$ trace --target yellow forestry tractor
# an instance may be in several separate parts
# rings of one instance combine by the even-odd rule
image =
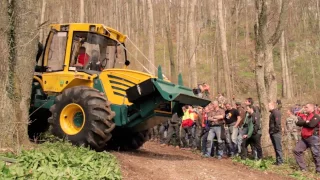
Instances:
[[[128,69],[130,62],[127,58],[125,44],[126,36],[115,30],[101,24],[79,23],[72,23],[68,24],[52,24],[45,46],[39,44],[39,48],[32,87],[30,110],[31,123],[29,127],[29,136],[32,138],[40,133],[50,129],[51,133],[57,137],[69,140],[72,144],[88,146],[98,151],[106,149],[130,150],[139,148],[147,139],[148,129],[167,120],[175,112],[182,114],[181,107],[186,104],[204,106],[208,104],[208,100],[196,97],[190,88],[183,86],[182,78],[179,74],[179,83],[175,84],[163,79],[161,67],[159,67],[157,77],[150,74]]]

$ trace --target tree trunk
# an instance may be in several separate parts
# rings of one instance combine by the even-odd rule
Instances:
[[[182,73],[182,69],[184,61],[183,56],[184,52],[183,48],[184,36],[184,25],[185,21],[184,10],[184,1],[182,0],[180,1],[180,5],[178,19],[178,33],[177,37],[178,39],[177,46],[178,44],[177,51],[178,69],[178,73]]]
[[[288,63],[291,57],[289,55],[289,49],[287,41],[285,41],[286,47],[285,56],[285,60],[286,72],[285,72],[287,79],[286,77],[287,83],[287,98],[289,99],[293,98],[293,92],[294,92],[293,88],[293,84],[292,79],[293,75],[289,66],[290,63]],[[288,70],[290,69],[290,71]]]
[[[168,7],[165,7],[165,13],[166,19],[165,23],[167,39],[168,47],[169,59],[170,65],[167,67],[170,69],[170,73],[169,76],[171,81],[175,83],[177,79],[176,71],[175,66],[174,54],[173,49],[174,49],[173,45],[172,32],[170,25],[171,25],[170,18],[171,4],[169,4]]]
[[[147,18],[150,18],[149,15],[149,14],[146,13],[146,7],[147,6],[148,9],[148,2],[149,0],[142,0],[142,8],[141,6],[142,10],[142,27],[141,25],[144,34],[147,34],[147,28],[145,28],[149,26],[147,26],[148,20]],[[146,1],[147,1],[147,5],[146,5]]]
[[[267,44],[266,46],[265,53],[265,84],[268,96],[268,101],[270,101],[275,102],[277,98],[277,86],[276,75],[274,70],[273,55],[273,47],[271,44]]]
[[[232,89],[230,75],[230,70],[228,56],[227,45],[226,34],[225,23],[224,19],[223,14],[222,0],[218,0],[218,12],[219,28],[221,44],[222,57],[223,61],[224,76],[226,92],[226,96],[230,101],[232,94]]]
[[[215,59],[216,45],[213,45],[211,49],[211,55],[212,59],[210,63],[211,67],[211,81],[210,85],[211,85],[210,99],[213,99],[215,94],[218,92],[216,92],[217,86],[217,81],[215,77],[216,77],[215,70],[214,72],[215,66]]]
[[[289,72],[288,63],[288,59],[286,51],[286,45],[284,31],[283,32],[281,36],[281,40],[280,53],[281,57],[282,75],[282,85],[283,83],[282,92],[282,96],[286,98],[292,98],[292,87],[290,81]]]
[[[155,51],[154,49],[155,45],[155,41],[154,26],[153,9],[152,2],[151,0],[147,0],[147,5],[148,9],[147,14],[148,12],[148,30],[149,44],[148,42],[149,48],[149,55],[148,57],[150,62],[149,63],[149,70],[151,73],[151,74],[155,75],[155,70],[154,66],[155,62],[155,54],[154,56]]]
[[[80,12],[79,15],[80,13],[80,23],[84,23],[84,16],[85,18],[84,13],[84,0],[80,0],[80,10],[79,8]]]
[[[315,70],[315,66],[313,62],[313,58],[311,56],[310,60],[311,68],[312,75],[313,79],[312,77],[313,84],[313,88],[316,92],[317,89],[316,80]]]
[[[4,40],[0,42],[0,53],[2,58],[0,60],[0,76],[1,80],[0,93],[0,120],[0,148],[7,148],[18,149],[22,145],[29,145],[28,132],[29,108],[33,72],[35,64],[35,57],[39,35],[37,28],[39,21],[38,17],[39,13],[38,3],[33,0],[29,0],[19,1],[11,0],[9,1],[1,1],[0,6],[0,18],[1,22],[0,27],[0,33]]]
[[[245,46],[247,49],[248,45],[249,37],[249,33],[248,18],[248,0],[245,0],[245,5],[246,3],[245,7],[246,5],[245,10],[245,30],[246,28],[245,37]]]
[[[280,55],[282,71],[282,97],[287,98],[288,98],[288,93],[287,95],[288,89],[287,79],[288,77],[286,75],[287,69],[286,64],[285,60],[286,62],[285,47],[285,43],[284,32],[282,32],[281,39],[280,51]]]
[[[194,15],[195,17],[195,5],[196,7],[197,0],[192,0],[190,4],[189,3],[188,21],[188,27],[189,43],[189,48],[188,50],[189,54],[188,58],[190,62],[191,80],[191,87],[197,87],[197,75],[196,56],[196,48],[195,31],[195,20]]]
[[[267,38],[267,26],[268,22],[267,11],[267,7],[266,0],[255,0],[256,8],[257,20],[255,24],[255,58],[256,80],[259,102],[261,110],[262,118],[262,134],[265,134],[262,137],[262,146],[268,146],[271,144],[270,139],[268,135],[269,122],[268,118],[269,116],[267,103],[270,101],[275,101],[277,96],[277,88],[276,79],[273,62],[273,58],[272,53],[273,47],[278,41],[280,37],[283,30],[284,22],[284,17],[285,11],[284,4],[288,1],[283,0],[281,4],[281,9],[277,26],[275,31],[270,38]],[[272,148],[267,148],[263,150],[266,155],[270,155],[272,151]]]
[[[41,16],[40,20],[40,24],[44,23],[45,14],[46,6],[46,0],[42,0]],[[45,27],[40,27],[39,34],[39,42],[44,43],[44,33],[43,28]]]

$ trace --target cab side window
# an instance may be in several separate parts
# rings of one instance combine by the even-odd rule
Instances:
[[[48,71],[58,71],[63,70],[63,68],[65,57],[66,48],[67,36],[67,32],[56,32],[58,33],[54,33],[53,35],[49,49],[48,58],[48,62],[47,67],[48,65]]]

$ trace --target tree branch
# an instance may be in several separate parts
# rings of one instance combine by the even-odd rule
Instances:
[[[272,44],[273,46],[276,45],[280,38],[283,30],[284,30],[285,24],[285,20],[286,16],[287,8],[285,8],[288,3],[288,0],[282,0],[281,7],[281,9],[278,22],[277,26],[273,35],[269,38],[268,43],[268,44]]]

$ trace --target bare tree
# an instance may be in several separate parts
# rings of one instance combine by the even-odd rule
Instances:
[[[41,16],[40,21],[41,24],[44,23],[45,14],[46,6],[46,0],[42,0]],[[43,43],[44,41],[44,34],[43,27],[41,27],[39,31],[39,37],[40,35],[39,40],[39,42]]]
[[[80,16],[80,22],[83,23],[84,21],[84,16],[85,18],[84,11],[84,0],[80,0],[80,9],[79,7],[80,14],[79,12]]]
[[[282,91],[282,96],[286,98],[291,98],[293,97],[291,81],[290,80],[289,74],[288,59],[286,51],[285,38],[284,32],[283,30],[281,37],[280,58],[281,57],[282,75],[282,86],[283,84]]]
[[[197,85],[197,74],[196,55],[196,47],[195,30],[195,17],[194,19],[195,13],[195,8],[197,1],[198,0],[192,0],[190,4],[189,3],[188,22],[188,34],[189,40],[188,44],[189,44],[188,55],[188,59],[190,62],[191,87],[196,87]]]
[[[225,23],[223,14],[223,10],[222,0],[218,0],[218,15],[219,25],[219,29],[221,44],[222,56],[223,60],[224,76],[226,92],[226,97],[229,99],[231,99],[232,94],[231,77],[230,79],[231,74],[230,71],[228,55],[227,46],[226,34]]]
[[[184,11],[184,0],[181,0],[180,3],[178,19],[178,26],[177,43],[178,44],[177,51],[178,68],[178,72],[181,73],[182,73],[182,69],[184,61],[183,57],[184,53],[183,52],[184,33],[185,32],[184,29],[185,18]]]
[[[33,72],[35,64],[35,57],[39,35],[37,27],[39,22],[38,16],[39,10],[38,3],[33,0],[27,0],[21,1],[9,0],[9,1],[0,1],[0,34],[3,39],[0,43],[0,53],[2,58],[0,60],[0,76],[1,80],[0,93],[0,138],[0,147],[2,148],[6,147],[15,149],[20,147],[22,145],[29,145],[28,133],[29,107]]]
[[[172,82],[176,82],[177,77],[176,72],[175,62],[174,58],[174,54],[173,49],[174,49],[173,44],[172,34],[171,23],[171,17],[170,19],[171,11],[171,2],[169,2],[168,7],[165,7],[165,15],[166,19],[165,23],[167,39],[168,47],[169,56],[170,64],[169,68],[170,70],[170,74],[169,76]]]
[[[148,13],[148,32],[149,44],[148,42],[149,48],[149,57],[148,57],[150,61],[149,64],[149,69],[151,73],[151,74],[155,74],[155,70],[154,66],[155,60],[154,51],[155,43],[154,26],[153,9],[152,2],[151,0],[147,0],[147,4],[148,10],[147,15]]]
[[[275,103],[277,92],[277,87],[273,61],[272,51],[273,47],[279,40],[284,27],[285,7],[287,0],[282,0],[278,23],[273,34],[268,38],[267,25],[268,21],[267,10],[267,5],[266,0],[257,0],[255,1],[257,17],[257,21],[255,25],[255,58],[256,68],[255,66],[256,74],[256,80],[258,96],[263,119],[262,122],[262,134],[268,134],[269,121],[268,120],[268,101],[274,101]],[[270,138],[267,136],[263,136],[262,143],[266,145],[270,143]],[[270,151],[264,151],[267,153]]]

